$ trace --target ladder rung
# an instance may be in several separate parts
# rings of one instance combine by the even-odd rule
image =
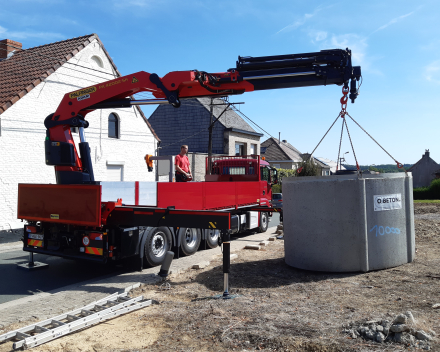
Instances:
[[[114,301],[109,301],[105,303],[106,305],[110,306],[114,306],[120,303],[117,303],[119,302]]]
[[[30,335],[25,333],[19,332],[16,333],[16,338],[19,339],[24,339],[32,336]]]
[[[82,309],[80,314],[83,316],[87,316],[90,315],[95,314],[95,313],[88,310]]]
[[[64,325],[66,324],[57,320],[51,320],[51,324],[55,327]]]
[[[49,329],[37,325],[35,328],[35,332],[38,333],[49,331]]]
[[[66,318],[68,318],[66,319],[70,321],[74,321],[81,318],[78,317],[73,315],[68,314]]]
[[[94,309],[103,310],[109,308],[102,305],[95,305]]]
[[[126,301],[128,301],[132,298],[126,297],[119,297],[119,300]]]

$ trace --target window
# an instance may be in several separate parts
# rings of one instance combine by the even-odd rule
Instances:
[[[260,177],[261,181],[270,181],[270,177],[269,170],[267,167],[260,167]]]
[[[280,167],[281,169],[280,164],[272,164],[272,168],[273,167],[277,169],[280,169]]]
[[[244,143],[235,143],[235,155],[238,156],[246,154],[244,152]]]
[[[103,62],[99,56],[94,55],[94,56],[91,57],[92,65],[98,67],[102,68],[104,67]]]
[[[119,120],[118,116],[114,113],[111,113],[108,118],[108,137],[111,138],[119,138]]]
[[[257,145],[255,144],[251,144],[250,147],[250,155],[256,155],[257,153]]]

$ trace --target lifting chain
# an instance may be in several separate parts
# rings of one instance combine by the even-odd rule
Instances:
[[[356,162],[356,166],[358,174],[363,174],[358,163],[351,138],[345,116],[351,117],[349,118],[362,130],[387,154],[394,160],[398,168],[404,170],[407,175],[407,171],[402,164],[392,157],[390,153],[383,148],[361,125],[348,114],[346,110],[348,101],[348,96],[349,90],[348,86],[343,86],[342,91],[343,95],[340,100],[341,106],[341,111],[333,123],[321,139],[318,144],[314,149],[307,159],[306,162],[310,159],[315,151],[332,128],[340,116],[343,120],[340,139],[336,170],[338,170],[342,140],[343,132],[345,125],[350,142],[354,157]],[[299,175],[304,168],[302,167],[296,170]]]
[[[348,101],[348,96],[349,90],[348,86],[343,86],[342,91],[343,95],[340,100],[341,104],[341,110],[340,114],[341,118],[345,118],[347,105]]]

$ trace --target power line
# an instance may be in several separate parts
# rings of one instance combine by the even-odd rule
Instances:
[[[234,107],[234,111],[238,112],[239,113],[253,124],[256,126],[268,136],[273,137],[271,138],[277,139],[271,135],[271,134],[266,131],[256,123],[247,116],[242,112]]]

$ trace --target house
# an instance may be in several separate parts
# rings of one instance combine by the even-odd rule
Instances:
[[[272,137],[262,143],[261,148],[265,151],[261,155],[265,157],[266,161],[268,161],[270,165],[276,168],[289,169],[296,169],[300,163],[310,157],[310,154],[304,154],[302,153],[285,140],[281,141]],[[320,174],[324,176],[326,175],[330,175],[330,169],[332,168],[320,159],[313,157],[313,161],[317,164],[320,169]]]
[[[45,164],[44,140],[46,136],[45,117],[54,112],[65,94],[72,91],[116,78],[121,75],[97,34],[92,34],[26,49],[19,42],[8,39],[0,41],[0,159],[2,167],[0,169],[0,230],[23,227],[21,223],[17,223],[17,183],[56,183],[54,168]],[[117,180],[132,181],[154,181],[154,173],[148,173],[144,159],[145,153],[153,154],[159,139],[139,108],[95,110],[85,117],[91,126],[85,130],[86,139],[90,146],[95,179],[101,181]],[[73,138],[77,144],[80,140],[77,131],[73,131]]]
[[[330,174],[335,174],[337,169],[340,170],[346,170],[346,168],[341,164],[337,165],[337,162],[327,158],[321,157],[314,158],[324,163],[330,167]]]
[[[428,150],[425,150],[425,154],[423,154],[421,159],[410,168],[406,171],[412,172],[413,180],[413,187],[415,188],[424,187],[428,187],[432,181],[435,177],[435,174],[438,169],[440,165],[435,162],[430,156],[429,148]]]
[[[205,170],[205,162],[208,151],[209,133],[208,129],[210,125],[212,108],[213,121],[219,120],[213,124],[212,139],[212,154],[229,155],[260,155],[260,138],[264,135],[257,132],[232,109],[222,98],[196,98],[181,101],[181,106],[177,109],[169,105],[159,105],[148,119],[151,125],[161,140],[158,155],[177,155],[180,151],[180,147],[183,143],[189,146],[189,157],[192,169],[192,173],[196,181],[204,180]]]

